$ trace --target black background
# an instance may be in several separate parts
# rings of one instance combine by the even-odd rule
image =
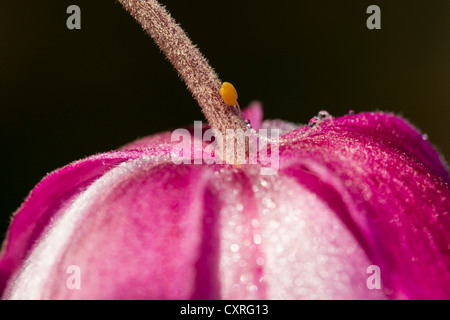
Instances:
[[[261,100],[265,109],[265,118],[279,118],[304,124],[322,108],[336,116],[345,115],[351,108],[357,112],[374,110],[391,111],[404,116],[423,131],[446,158],[450,159],[449,123],[450,106],[450,0],[418,1],[372,1],[350,0],[340,1],[192,0],[188,1],[164,0],[162,2],[200,48],[223,80],[232,82],[238,88],[240,105],[244,106],[253,100]],[[0,190],[0,232],[3,237],[10,217],[33,187],[49,172],[73,161],[96,153],[112,150],[139,137],[192,124],[194,120],[204,120],[199,107],[157,47],[119,3],[113,0],[33,1],[4,1],[0,10],[0,132],[2,144],[0,160],[1,169]],[[76,3],[81,9],[81,30],[67,30],[66,25],[66,7]],[[381,7],[381,30],[368,30],[366,26],[366,9],[371,3]]]

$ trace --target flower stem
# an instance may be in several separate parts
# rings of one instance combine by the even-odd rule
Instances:
[[[216,129],[225,134],[226,129],[238,129],[247,130],[246,125],[240,114],[234,110],[224,102],[220,92],[222,82],[218,76],[208,63],[206,59],[188,37],[186,34],[165,9],[155,0],[119,0],[125,9],[141,24],[143,28],[153,39],[175,68],[200,106],[208,122],[212,129]]]

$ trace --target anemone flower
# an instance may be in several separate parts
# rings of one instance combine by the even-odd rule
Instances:
[[[423,135],[405,120],[392,114],[379,112],[351,114],[335,118],[323,110],[306,125],[302,126],[279,120],[263,120],[261,105],[257,101],[241,112],[234,87],[223,84],[204,58],[166,11],[154,0],[119,0],[141,24],[176,68],[204,112],[208,125],[157,134],[131,143],[119,149],[77,161],[50,174],[39,183],[14,215],[0,257],[0,291],[6,299],[444,299],[450,298],[450,233],[449,174],[445,163]],[[259,148],[251,148],[255,137]]]

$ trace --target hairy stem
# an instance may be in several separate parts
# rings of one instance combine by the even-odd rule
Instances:
[[[241,129],[246,131],[247,127],[240,114],[235,112],[232,107],[225,104],[220,93],[220,88],[222,83],[215,71],[210,67],[207,60],[165,9],[155,0],[119,0],[125,9],[141,24],[143,28],[153,39],[176,69],[199,104],[208,122],[212,129],[216,129],[225,134],[226,129]]]

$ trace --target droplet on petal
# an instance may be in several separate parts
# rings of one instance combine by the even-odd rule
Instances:
[[[331,118],[331,115],[325,110],[321,110],[318,114],[318,118],[321,120],[327,120]]]
[[[253,240],[255,244],[261,244],[262,240],[261,235],[257,234],[256,234],[253,236]]]
[[[265,179],[261,178],[260,179],[260,185],[265,188],[269,187],[268,186],[268,183]]]
[[[249,286],[248,290],[251,292],[257,292],[258,291],[258,287],[256,285],[253,285]]]
[[[260,257],[259,256],[256,260],[257,265],[262,266],[263,266],[265,262],[264,258]]]
[[[267,197],[266,197],[262,199],[263,205],[267,207],[268,208],[274,208],[276,207],[276,203],[271,199]]]
[[[238,244],[234,244],[230,246],[232,247],[230,248],[232,252],[238,252],[239,250],[239,246]]]
[[[315,127],[321,123],[321,121],[318,117],[314,117],[312,118],[308,121],[308,125],[310,128],[314,128]]]

